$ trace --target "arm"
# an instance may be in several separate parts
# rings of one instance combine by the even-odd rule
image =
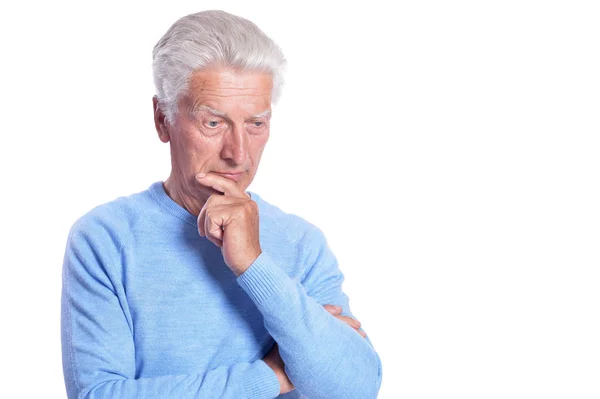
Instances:
[[[74,228],[69,235],[64,259],[61,322],[63,363],[65,382],[69,398],[196,398],[275,398],[279,392],[279,384],[273,371],[261,359],[251,363],[242,363],[186,375],[167,375],[154,378],[136,378],[135,351],[131,323],[123,290],[118,281],[118,274],[110,269],[120,258],[120,250],[111,233],[99,224],[87,229]]]
[[[346,323],[333,316],[323,308],[324,303],[342,306],[343,315],[353,317],[348,305],[349,299],[341,290],[343,276],[338,268],[336,259],[328,247],[324,236],[318,228],[312,226],[302,242],[303,260],[309,269],[302,283],[292,279],[274,263],[267,253],[263,252],[237,280],[253,300],[263,315],[266,328],[278,344],[281,357],[285,364],[285,371],[296,388],[303,394],[311,398],[376,398],[381,382],[381,362],[369,339],[364,339]]]

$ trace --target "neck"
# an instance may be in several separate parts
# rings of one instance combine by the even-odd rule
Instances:
[[[191,214],[195,216],[198,216],[202,208],[206,202],[206,199],[199,199],[193,196],[190,191],[183,182],[179,181],[172,173],[163,184],[165,191],[169,197],[179,205],[185,209]]]

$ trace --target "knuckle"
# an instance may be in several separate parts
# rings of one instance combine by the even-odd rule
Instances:
[[[254,217],[252,216],[258,215],[258,206],[255,201],[250,200],[245,203],[247,204],[245,207],[246,215],[249,216]]]
[[[250,199],[248,199],[244,202],[245,206],[245,210],[246,209],[249,211],[254,212],[258,210],[258,206],[256,202]]]
[[[213,194],[208,197],[207,202],[206,200],[207,205],[213,205],[219,201],[219,199],[223,197],[222,195],[214,194]]]

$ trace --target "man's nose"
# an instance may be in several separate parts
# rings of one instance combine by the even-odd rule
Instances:
[[[236,126],[230,130],[229,134],[226,135],[225,142],[223,146],[222,155],[222,159],[231,159],[237,165],[245,164],[248,153],[248,137],[244,125],[240,126]]]

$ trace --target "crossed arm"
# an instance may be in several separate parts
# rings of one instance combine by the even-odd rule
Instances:
[[[285,366],[285,372],[291,382],[302,394],[310,398],[376,398],[381,380],[381,363],[369,340],[362,337],[343,319],[333,316],[322,304],[332,304],[342,308],[341,316],[354,318],[348,307],[348,298],[341,290],[343,277],[321,231],[315,228],[306,237],[307,242],[304,248],[311,248],[311,253],[304,256],[305,261],[312,265],[302,283],[290,278],[279,268],[273,265],[269,257],[263,253],[245,273],[238,277],[238,281],[253,300],[263,315],[266,328],[278,345],[279,352]],[[291,387],[282,386],[282,393]]]
[[[262,359],[275,373],[280,385],[280,393],[283,394],[287,393],[295,389],[295,387],[285,372],[285,365],[280,355],[277,343],[275,343],[273,347],[267,355]],[[342,310],[340,307],[332,305],[325,305],[324,308],[334,316],[343,321],[358,332],[364,338],[366,338],[366,334],[360,328],[361,324],[359,321],[349,317],[341,315]]]
[[[167,397],[190,398],[242,398],[263,399],[272,398],[292,388],[280,383],[278,372],[267,363],[273,356],[246,363],[241,363],[188,375],[169,375],[153,378],[136,378],[134,348],[130,328],[123,313],[118,293],[102,264],[110,246],[110,237],[95,236],[93,240],[84,232],[76,231],[70,236],[65,255],[62,306],[63,361],[69,398],[163,398]],[[301,283],[291,278],[263,252],[249,269],[238,277],[238,282],[263,314],[266,329],[277,343],[277,350],[283,363],[283,371],[295,388],[309,398],[375,398],[381,382],[381,361],[368,340],[361,337],[345,320],[334,316],[322,305],[327,304],[339,306],[344,310],[338,316],[353,317],[349,310],[348,299],[341,290],[342,275],[320,232],[316,230],[306,238],[319,247],[318,253],[306,256],[306,261],[312,265]],[[89,263],[90,258],[96,260],[98,264]]]

